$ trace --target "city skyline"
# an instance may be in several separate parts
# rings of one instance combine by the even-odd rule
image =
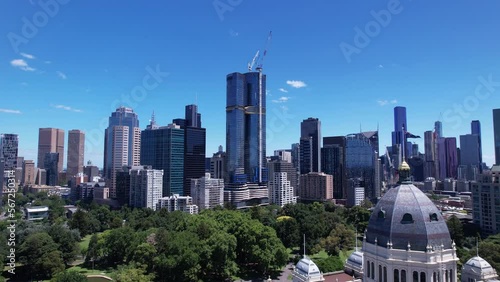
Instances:
[[[144,126],[152,112],[156,111],[159,124],[167,125],[171,119],[183,115],[184,105],[196,103],[204,114],[203,127],[207,128],[207,157],[217,151],[217,146],[225,144],[225,88],[224,76],[232,71],[244,72],[255,51],[264,47],[267,33],[272,29],[274,37],[266,58],[264,73],[268,76],[267,85],[267,152],[288,148],[299,141],[301,120],[314,116],[322,121],[322,136],[337,136],[376,129],[379,123],[381,149],[391,144],[393,106],[405,106],[411,133],[422,136],[425,131],[432,130],[435,120],[442,120],[444,137],[457,137],[470,132],[470,120],[481,120],[483,161],[490,165],[494,163],[492,108],[497,108],[491,90],[499,87],[500,67],[490,60],[499,54],[499,43],[491,36],[500,22],[494,12],[500,5],[494,2],[475,3],[475,10],[462,3],[451,6],[441,3],[426,3],[400,2],[400,13],[393,14],[391,20],[357,53],[351,54],[349,63],[340,47],[343,42],[355,46],[356,27],[363,30],[374,18],[372,13],[387,9],[387,3],[364,3],[360,6],[352,3],[298,3],[282,17],[276,17],[276,13],[282,12],[283,2],[270,3],[258,2],[243,2],[222,14],[215,9],[211,2],[195,5],[181,2],[136,4],[120,8],[118,13],[110,18],[106,11],[116,7],[110,3],[102,3],[102,11],[91,11],[89,3],[70,2],[59,7],[59,11],[29,39],[12,44],[12,34],[23,36],[24,16],[29,22],[37,11],[43,11],[39,4],[5,0],[0,7],[13,12],[4,16],[0,32],[7,35],[0,45],[7,52],[0,54],[0,71],[5,74],[0,80],[0,90],[7,97],[0,110],[1,132],[19,134],[19,156],[36,161],[38,128],[51,127],[65,130],[79,129],[86,133],[85,163],[90,160],[99,167],[103,167],[104,133],[103,120],[120,105],[132,106]],[[248,23],[256,11],[262,12],[262,19],[249,27]],[[467,22],[467,29],[457,29],[466,16],[476,20]],[[136,26],[126,20],[136,16],[145,24]],[[107,40],[107,44],[99,44],[99,52],[94,52],[96,40]],[[399,39],[406,33],[416,34],[404,42]],[[422,138],[415,140],[422,153],[424,147]],[[305,18],[308,23],[304,24],[296,18]],[[126,38],[138,38],[133,44]],[[132,92],[141,99],[131,99]],[[83,19],[94,18],[94,23]],[[47,44],[57,39],[58,44]]]

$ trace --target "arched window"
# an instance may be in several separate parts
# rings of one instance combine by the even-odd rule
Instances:
[[[414,223],[414,221],[411,214],[407,213],[406,212],[403,216],[402,220],[401,221],[402,224],[409,224]]]
[[[381,281],[382,282],[382,267],[383,266],[379,265],[378,270],[378,281]]]
[[[371,266],[370,268],[370,263],[371,262],[367,261],[367,266],[368,264],[367,271],[367,277],[371,277],[370,272]]]
[[[387,282],[387,268],[384,266],[383,270],[384,268],[384,280],[382,281]]]
[[[431,215],[430,213],[430,221],[438,221],[438,217],[436,213],[432,213]]]
[[[449,276],[449,280],[450,282],[454,282],[454,274],[453,269],[450,269],[449,272],[450,273]]]
[[[413,274],[413,282],[420,282],[418,281],[419,275],[417,271],[414,271]]]
[[[385,219],[385,211],[381,210],[378,212],[377,218],[378,216],[378,219],[382,220]]]
[[[399,271],[398,269],[394,269],[394,279],[393,277],[394,282],[398,282],[400,281],[399,276]]]
[[[371,262],[371,267],[372,271],[371,275],[372,274],[371,278],[374,279],[375,279],[375,273],[374,262]]]
[[[421,272],[420,277],[420,282],[426,282],[426,273],[425,272]]]
[[[406,276],[406,270],[401,270],[401,282],[405,282],[407,281]]]

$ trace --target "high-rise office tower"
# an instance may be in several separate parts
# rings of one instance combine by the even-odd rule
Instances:
[[[481,174],[477,182],[472,182],[473,218],[474,223],[480,226],[482,231],[488,234],[496,234],[500,232],[500,216],[498,216],[500,209],[499,194],[500,184],[499,180],[500,176],[500,166],[494,165],[490,171],[486,171]]]
[[[123,166],[136,166],[140,165],[140,151],[141,139],[138,116],[131,108],[121,107],[114,111],[109,118],[109,125],[105,132],[104,165],[104,174],[107,180],[107,184],[110,190],[110,198],[116,198],[116,171],[121,170]]]
[[[153,119],[147,129],[142,131],[141,136],[141,161],[142,165],[150,165],[154,169],[163,170],[163,197],[171,196],[173,194],[183,195],[184,191],[183,187],[184,175],[184,139],[185,135],[184,130],[174,123],[167,126],[156,126]]]
[[[243,74],[239,73],[232,73],[226,76],[227,88],[226,121],[226,149],[227,163],[226,168],[229,175],[229,182],[242,184],[245,183],[262,183],[267,182],[266,153],[266,118],[265,114],[266,110],[266,76],[260,72],[251,72]]]
[[[300,143],[293,143],[291,146],[291,151],[292,163],[293,165],[296,169],[298,172],[300,169]]]
[[[473,135],[477,135],[479,139],[479,163],[480,163],[478,168],[480,173],[482,173],[482,162],[483,164],[482,155],[482,150],[481,131],[481,125],[479,120],[473,120],[471,123],[471,134]]]
[[[327,159],[324,161],[322,160],[326,167],[324,173],[333,175],[333,182],[334,180],[333,189],[333,197],[336,199],[346,199],[347,195],[347,191],[348,181],[346,167],[346,136],[335,136],[333,137],[323,137],[323,144],[324,148],[328,148],[323,151],[324,155]]]
[[[50,153],[46,153],[44,160],[44,168],[46,172],[46,185],[54,186],[59,185],[59,178],[58,165],[59,157],[58,153],[52,153],[48,152]]]
[[[398,106],[394,108],[394,130],[392,133],[392,145],[406,145],[406,139],[404,134],[402,131],[406,131],[408,130],[407,119],[406,111],[406,107],[404,107]]]
[[[44,160],[46,153],[59,153],[58,168],[58,172],[63,171],[64,153],[64,146],[65,134],[64,130],[60,129],[52,128],[40,128],[39,131],[38,152],[37,167],[44,168]]]
[[[306,119],[301,122],[300,155],[301,156],[300,160],[301,168],[300,173],[305,174],[311,172],[321,172],[321,123],[319,119],[310,117],[311,118]]]
[[[162,198],[163,175],[163,171],[152,169],[151,166],[138,166],[136,167],[132,167],[130,171],[130,206],[135,207],[148,208],[156,210],[160,198]]]
[[[67,173],[68,177],[72,177],[78,174],[83,172],[84,158],[85,132],[78,130],[70,130],[68,133],[68,141],[67,164]]]
[[[458,170],[458,162],[457,145],[456,138],[454,137],[446,137],[445,140],[446,162],[446,177],[455,179],[457,178]]]
[[[436,121],[434,125],[434,131],[435,131],[438,138],[443,137],[443,133],[442,122],[440,121]]]
[[[493,120],[494,136],[495,156],[495,163],[496,165],[500,165],[500,109],[493,109]]]
[[[4,162],[4,171],[11,170],[15,170],[19,166],[18,161],[18,146],[19,140],[17,134],[0,134],[0,158],[3,158]]]
[[[431,177],[436,177],[435,163],[436,159],[436,152],[434,134],[432,131],[426,131],[424,134],[424,152],[425,156],[424,173],[424,178]]]
[[[218,179],[223,179],[226,183],[228,180],[226,174],[225,163],[226,165],[226,153],[223,151],[222,146],[219,146],[219,151],[213,154],[212,158],[210,158],[210,174],[211,178]]]
[[[201,114],[197,112],[198,108],[197,105],[187,105],[185,109],[185,118],[183,122],[181,119],[175,119],[174,122],[176,121],[181,123],[180,128],[184,130],[184,180],[183,193],[180,195],[190,195],[191,191],[191,179],[197,179],[203,177],[205,174],[206,141],[206,129],[201,127]]]
[[[465,173],[461,175],[462,179],[469,180],[476,180],[476,177],[479,171],[480,173],[481,162],[479,153],[480,149],[480,139],[479,135],[472,134],[460,135],[460,160],[459,164],[464,167]]]
[[[35,168],[34,161],[32,160],[25,160],[23,163],[22,172],[22,176],[21,185],[23,186],[27,186],[35,184]]]
[[[292,163],[292,154],[291,150],[287,149],[281,149],[279,150],[275,150],[274,152],[274,156],[278,157],[281,161],[282,160]]]
[[[353,134],[346,136],[346,165],[347,177],[349,180],[356,179],[360,179],[364,184],[366,197],[372,200],[376,199],[378,193],[377,189],[377,185],[375,185],[375,163],[376,157],[372,147],[368,138],[361,134]]]

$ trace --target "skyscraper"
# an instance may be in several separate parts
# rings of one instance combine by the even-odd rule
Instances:
[[[242,184],[247,182],[252,183],[262,183],[267,181],[266,154],[266,119],[265,115],[266,109],[266,76],[259,72],[250,72],[245,74],[237,73],[232,73],[226,76],[227,86],[226,127],[226,145],[227,163],[226,167],[229,175],[229,182]]]
[[[441,121],[437,121],[435,122],[434,131],[435,131],[438,138],[440,137],[444,137],[443,136],[442,122]]]
[[[59,157],[58,153],[52,153],[48,152],[50,153],[46,153],[44,160],[44,168],[46,172],[46,181],[44,184],[48,185],[53,186],[59,185],[58,181],[59,179],[58,166]]]
[[[321,172],[321,123],[319,119],[310,117],[311,118],[306,119],[301,122],[300,155],[301,156],[300,161],[301,168],[300,171],[301,174],[305,174],[311,172]]]
[[[472,134],[460,135],[460,165],[465,167],[465,175],[463,175],[466,180],[476,180],[476,175],[480,170],[481,164],[480,157],[479,153],[480,147],[479,135]]]
[[[17,163],[18,159],[18,144],[19,140],[17,134],[0,134],[0,158],[3,158],[4,162],[4,171],[10,170],[14,170],[20,165]]]
[[[68,142],[67,165],[67,176],[72,177],[79,173],[83,172],[84,156],[85,135],[83,131],[77,130],[70,130],[68,133]]]
[[[291,204],[296,203],[297,200],[295,196],[295,192],[297,180],[297,174],[295,169],[292,163],[281,159],[279,159],[268,163],[269,179],[268,185],[270,201],[272,203],[278,205],[282,207],[287,204]]]
[[[446,161],[446,174],[447,178],[451,178],[455,179],[457,178],[458,170],[458,164],[457,145],[456,138],[454,137],[447,137],[445,139]]]
[[[201,114],[197,112],[198,108],[197,105],[187,105],[185,109],[185,118],[183,122],[182,119],[175,119],[174,122],[180,122],[180,128],[184,130],[184,177],[183,195],[190,195],[191,191],[191,179],[197,179],[203,177],[205,174],[206,141],[206,129],[201,127]]]
[[[364,182],[365,192],[365,196],[370,199],[374,200],[379,193],[376,189],[377,185],[375,185],[375,153],[371,144],[368,138],[361,134],[352,134],[347,136],[346,137],[346,168],[348,180],[356,179],[360,179]]]
[[[131,108],[121,107],[114,111],[109,118],[109,125],[105,132],[104,165],[104,173],[107,180],[107,184],[110,189],[110,197],[116,198],[116,171],[121,170],[123,166],[136,166],[140,165],[140,138],[141,138],[138,118],[136,112],[135,114]]]
[[[63,171],[64,153],[64,144],[65,134],[64,130],[60,129],[52,128],[40,128],[39,131],[38,152],[37,167],[44,168],[44,161],[46,153],[59,153],[58,168],[58,172]]]
[[[479,165],[478,170],[479,168],[479,173],[482,173],[482,162],[483,164],[482,155],[482,150],[481,131],[481,125],[479,120],[473,120],[471,123],[471,133],[472,135],[476,135],[478,136],[479,146],[478,151],[479,149]]]
[[[205,176],[198,179],[191,179],[191,190],[190,194],[191,194],[193,200],[193,204],[197,205],[200,210],[214,208],[218,206],[223,206],[224,200],[224,179],[211,178],[210,173],[206,173]]]
[[[348,181],[346,167],[346,136],[336,136],[332,137],[323,137],[323,145],[325,149],[322,153],[327,159],[321,162],[325,164],[323,171],[327,174],[333,175],[333,182],[334,180],[333,189],[333,197],[336,199],[345,199],[347,196],[347,191]]]
[[[394,108],[394,130],[392,134],[392,145],[399,145],[403,144],[406,145],[406,139],[402,131],[404,130],[406,131],[408,130],[407,119],[406,111],[406,107],[404,107],[398,106]],[[404,138],[404,140],[401,139]]]
[[[493,109],[493,118],[494,136],[495,156],[495,163],[496,165],[500,165],[500,109]]]
[[[424,134],[424,151],[425,155],[424,174],[424,178],[431,177],[436,177],[435,163],[436,159],[436,152],[434,134],[432,131],[426,131]]]
[[[183,195],[184,191],[183,187],[184,175],[184,129],[181,129],[179,125],[173,124],[159,127],[154,124],[154,118],[146,130],[143,130],[141,134],[141,163],[144,165],[150,165],[154,169],[163,170],[163,187],[162,191],[163,197],[167,197],[173,194]]]

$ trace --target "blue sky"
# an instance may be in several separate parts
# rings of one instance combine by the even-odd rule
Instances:
[[[283,0],[149,1],[4,0],[0,4],[0,132],[20,134],[20,155],[36,160],[38,127],[52,127],[87,131],[86,159],[102,166],[103,133],[109,114],[120,104],[132,106],[139,116],[141,128],[145,128],[153,110],[159,124],[166,125],[174,118],[183,117],[185,105],[197,102],[207,134],[207,154],[217,151],[217,145],[225,145],[225,75],[235,71],[246,72],[248,63],[257,50],[264,48],[270,29],[273,35],[264,63],[264,71],[267,75],[268,128],[267,148],[270,155],[273,149],[287,148],[299,139],[301,120],[314,116],[322,120],[322,136],[342,135],[376,129],[379,123],[381,145],[389,145],[393,122],[393,106],[407,106],[408,130],[423,137],[423,132],[433,128],[434,121],[442,119],[444,136],[456,137],[470,132],[470,120],[479,119],[482,124],[484,160],[491,166],[493,158],[492,108],[500,108],[500,67],[499,2],[491,0],[478,2],[464,1],[287,1]],[[417,141],[423,151],[423,139]],[[353,52],[346,57],[345,50]]]

